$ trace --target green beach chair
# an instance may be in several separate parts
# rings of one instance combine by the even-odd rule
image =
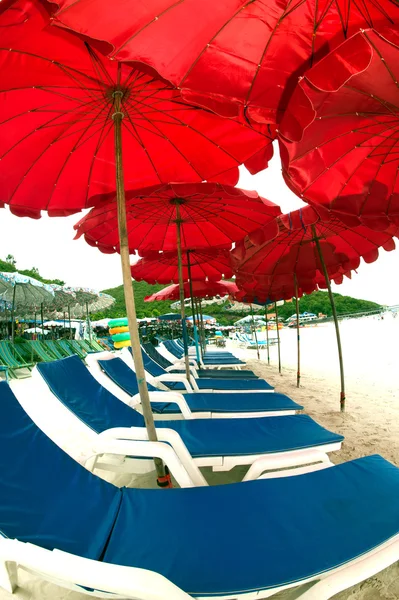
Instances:
[[[59,340],[55,343],[61,350],[64,354],[64,357],[72,356],[76,354],[76,353],[69,344],[67,340],[63,339],[64,340]]]
[[[96,340],[92,339],[90,343],[93,349],[97,352],[102,352],[106,350],[107,349],[103,346]]]
[[[88,340],[78,340],[77,343],[86,354],[93,353],[97,351],[93,349]]]
[[[39,362],[51,362],[57,358],[51,353],[48,350],[41,341],[37,340],[29,340],[25,342],[31,349],[34,355],[38,358]]]
[[[77,341],[78,340],[68,340],[67,342],[73,351],[73,353],[77,355],[83,360],[84,360],[87,355],[87,352],[83,350]]]
[[[61,359],[66,357],[67,355],[62,352],[60,348],[56,346],[56,344],[54,340],[44,340],[43,343],[47,350],[49,354],[53,354],[56,359]]]
[[[27,361],[21,357],[15,346],[9,342],[5,341],[0,341],[0,359],[3,365],[4,366],[8,367],[8,373],[12,376],[10,377],[19,378],[26,377],[30,376],[30,370],[34,365],[34,363]],[[21,369],[27,369],[29,373],[27,374],[16,373]]]

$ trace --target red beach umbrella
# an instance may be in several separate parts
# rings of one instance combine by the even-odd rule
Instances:
[[[235,247],[231,254],[233,268],[237,276],[237,285],[258,295],[260,289],[269,298],[274,285],[279,291],[283,285],[291,286],[292,296],[299,297],[299,289],[306,293],[312,291],[324,281],[327,287],[333,312],[337,338],[341,377],[341,411],[345,406],[345,391],[342,353],[337,316],[330,283],[331,277],[341,283],[343,275],[359,266],[361,256],[367,262],[374,262],[378,257],[378,248],[382,247],[389,252],[396,247],[392,236],[397,236],[398,230],[394,225],[386,232],[377,232],[363,226],[348,228],[338,218],[331,216],[325,209],[308,206],[302,209],[277,218],[275,222],[251,234]],[[300,376],[298,367],[298,384]]]
[[[225,296],[227,295],[234,296],[238,289],[237,285],[233,282],[227,281],[211,281],[207,282],[201,281],[193,281],[192,286],[192,292],[195,298],[211,298],[217,296]],[[149,296],[145,297],[144,301],[149,302],[171,300],[180,300],[179,284],[173,284]],[[190,287],[187,281],[184,286],[185,295],[188,297],[190,293]]]
[[[384,230],[393,222],[399,225],[399,153],[398,149],[399,131],[399,31],[387,28],[379,33],[372,30],[361,31],[346,41],[305,74],[292,97],[281,126],[281,153],[285,178],[289,186],[306,201],[330,207],[347,225],[363,224],[375,229]]]
[[[238,166],[248,159],[252,169],[263,168],[266,148],[269,141],[265,136],[237,123],[189,106],[182,101],[179,92],[161,80],[140,71],[134,66],[110,61],[77,36],[49,25],[51,21],[47,9],[51,6],[38,0],[17,0],[7,4],[0,14],[0,204],[9,204],[13,214],[38,218],[42,209],[54,216],[66,215],[94,205],[105,194],[117,189],[119,235],[127,312],[144,416],[151,440],[156,440],[140,349],[130,272],[130,263],[126,237],[126,222],[124,186],[132,188],[171,180],[200,181],[217,177],[222,182],[235,183],[238,178]]]
[[[177,250],[183,336],[185,342],[186,374],[190,377],[185,321],[182,252],[193,249],[207,249],[217,246],[228,246],[262,224],[270,222],[281,212],[278,206],[271,202],[262,198],[255,192],[250,192],[215,183],[185,184],[177,184],[173,183],[127,192],[127,224],[129,253],[137,250],[142,254],[152,250],[164,251]],[[106,252],[119,252],[119,245],[117,225],[117,208],[114,196],[109,196],[108,201],[104,201],[86,215],[75,227],[78,237],[84,235],[87,242]]]
[[[105,0],[79,0],[56,0],[59,9],[55,14],[55,23],[101,41],[101,49],[112,57],[125,61],[138,61],[154,68],[165,78],[181,88],[186,97],[225,115],[234,116],[242,114],[259,122],[277,123],[299,75],[330,50],[361,28],[391,25],[399,21],[399,6],[395,0],[305,0],[223,0],[216,3],[212,0],[201,0],[201,11],[196,0],[149,0],[143,4],[132,0],[114,0],[112,4]]]
[[[209,250],[195,250],[182,253],[183,280],[188,281],[218,281],[223,278],[232,278],[233,272],[230,263],[230,251],[216,248]],[[137,281],[145,281],[151,284],[159,283],[164,284],[172,282],[177,284],[179,280],[178,267],[178,256],[177,252],[167,252],[161,253],[152,251],[136,263],[131,266],[131,276]]]

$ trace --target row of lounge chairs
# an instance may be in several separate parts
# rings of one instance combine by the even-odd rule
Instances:
[[[334,466],[328,455],[340,449],[343,437],[325,429],[306,415],[295,412],[303,408],[249,371],[246,378],[236,375],[242,371],[221,370],[220,365],[235,364],[240,369],[246,365],[227,353],[206,353],[206,368],[192,359],[190,380],[186,378],[183,362],[165,346],[142,348],[159,442],[149,442],[143,420],[132,356],[128,350],[88,354],[85,364],[77,355],[36,365],[29,385],[0,384],[0,586],[13,592],[16,585],[16,563],[67,588],[99,597],[145,600],[188,600],[193,597],[232,600],[266,598],[288,588],[295,588],[293,599],[325,600],[395,562],[399,557],[399,469],[376,455]],[[118,473],[146,471],[152,457],[161,457],[182,489],[167,490],[119,489],[97,476],[97,469]],[[243,483],[209,487],[200,467],[212,467],[214,471],[228,470],[237,465],[250,466]],[[68,447],[69,457],[60,447]]]
[[[13,378],[17,378],[30,376],[30,371],[37,362],[49,362],[69,356],[78,355],[82,360],[90,353],[103,351],[104,347],[95,340],[89,341],[79,340],[25,340],[23,343],[15,344],[3,339],[0,343],[0,369],[5,372],[7,377]]]

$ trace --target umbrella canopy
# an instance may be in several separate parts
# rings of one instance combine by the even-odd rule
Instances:
[[[96,313],[107,309],[111,307],[115,302],[115,298],[107,294],[102,293],[98,293],[93,299],[85,301],[85,305],[81,304],[75,304],[71,309],[71,314],[73,317],[80,318],[87,316],[87,311],[90,311],[92,313]]]
[[[17,272],[0,272],[0,299],[6,301],[13,303],[13,307],[26,308],[38,308],[42,303],[48,306],[52,305],[54,300],[54,292],[50,286],[30,277],[21,274]]]
[[[234,295],[238,288],[235,283],[227,281],[211,282],[194,281],[192,284],[192,290],[194,297],[199,298],[218,296]],[[148,302],[170,300],[178,300],[180,297],[179,285],[171,285],[149,296],[145,297],[144,301]],[[185,296],[189,297],[190,291],[190,287],[188,283],[184,283],[184,288]]]
[[[55,284],[49,284],[52,289],[54,293],[54,307],[59,310],[64,309],[69,306],[75,304],[77,300],[76,295],[71,288],[66,287]]]
[[[36,333],[44,335],[46,335],[51,332],[50,331],[46,329],[42,329],[41,327],[33,327],[24,330],[24,333]]]
[[[181,314],[179,313],[166,313],[168,314],[161,315],[157,317],[158,320],[165,321],[174,321],[181,320]]]
[[[225,115],[234,116],[243,112],[247,117],[262,122],[277,123],[298,77],[315,61],[360,28],[384,26],[399,22],[399,6],[395,0],[308,0],[299,2],[295,0],[224,0],[216,3],[212,0],[201,0],[201,11],[197,1],[155,0],[139,3],[134,0],[114,0],[112,4],[104,0],[97,0],[94,5],[92,0],[56,0],[59,10],[55,15],[55,23],[101,41],[102,50],[123,61],[140,61],[153,67],[164,77],[183,89],[186,97]]]
[[[248,291],[263,290],[263,295],[271,293],[271,299],[276,299],[276,290],[283,292],[282,298],[295,296],[294,273],[297,278],[298,287],[306,293],[323,286],[324,274],[315,238],[319,241],[329,276],[335,279],[337,283],[342,282],[342,277],[350,271],[359,267],[361,257],[366,263],[374,262],[378,257],[380,246],[389,252],[395,248],[393,237],[398,235],[398,230],[394,225],[386,232],[378,232],[361,225],[354,228],[350,228],[321,207],[308,206],[302,209],[278,217],[273,224],[254,232],[237,245],[231,254],[232,264],[237,277],[237,285]]]
[[[340,46],[309,71],[300,81],[291,101],[281,126],[281,150],[285,178],[289,186],[306,201],[328,206],[344,221],[349,225],[363,224],[376,229],[385,230],[391,221],[399,225],[399,182],[397,176],[399,165],[398,141],[399,123],[399,91],[397,83],[399,79],[399,31],[387,28],[382,34],[371,30],[359,32]]]
[[[216,183],[182,184],[171,183],[138,190],[126,191],[127,207],[127,217],[129,252],[138,250],[140,254],[145,254],[149,251],[177,251],[177,220],[181,226],[181,247],[183,251],[194,249],[208,249],[217,246],[228,246],[260,226],[274,219],[281,211],[277,205],[259,196],[257,192],[247,191]],[[94,208],[74,226],[77,231],[76,239],[83,235],[88,243],[107,253],[117,252],[119,248],[118,240],[117,207],[114,195],[110,197]]]
[[[238,180],[238,166],[248,160],[252,171],[266,167],[264,150],[270,140],[264,135],[238,123],[190,106],[183,102],[178,91],[161,80],[139,71],[135,67],[110,61],[78,37],[64,30],[49,26],[50,18],[44,3],[37,1],[17,0],[0,15],[0,66],[1,70],[0,93],[1,112],[0,133],[0,170],[1,202],[9,203],[13,214],[38,218],[42,209],[56,216],[70,214],[95,204],[99,196],[115,190],[114,106],[117,93],[120,104],[118,115],[122,115],[123,125],[121,133],[123,149],[128,159],[124,161],[124,180],[127,188],[152,185],[164,181],[200,181],[217,177],[219,181],[235,185]]]
[[[211,250],[199,250],[189,251],[182,254],[183,278],[186,282],[189,278],[193,281],[203,281],[208,280],[217,281],[223,278],[231,278],[233,274],[230,262],[229,250],[221,250],[216,248]],[[179,282],[178,265],[178,256],[177,252],[167,252],[163,253],[149,252],[146,256],[130,267],[133,279],[140,281],[145,281],[151,284],[158,283],[165,284],[170,282],[175,283]]]

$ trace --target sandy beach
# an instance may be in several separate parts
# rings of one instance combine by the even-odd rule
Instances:
[[[296,387],[296,340],[294,331],[284,330],[282,334],[282,376],[278,372],[276,347],[271,348],[271,365],[267,364],[267,350],[261,350],[261,360],[257,360],[256,351],[239,348],[231,342],[227,344],[237,355],[248,360],[248,367],[274,385],[277,391],[284,393],[303,405],[305,411],[322,425],[345,436],[345,442],[341,451],[332,455],[333,462],[338,463],[366,455],[378,453],[399,466],[399,371],[395,364],[398,355],[396,351],[399,326],[399,319],[382,322],[363,320],[342,324],[342,334],[347,360],[346,384],[347,390],[347,410],[344,414],[339,411],[339,384],[338,365],[332,327],[301,329],[303,356],[301,387]],[[335,596],[335,600],[395,600],[399,598],[399,563],[362,583]],[[20,587],[13,596],[0,590],[0,600],[84,600],[87,596],[79,593],[68,592],[21,571]],[[242,469],[225,474],[212,474],[208,469],[205,474],[212,484],[237,480],[242,477]],[[153,479],[147,475],[134,483],[145,487]],[[282,593],[275,597],[281,599],[287,598],[290,594]],[[368,338],[369,344],[363,343]]]

